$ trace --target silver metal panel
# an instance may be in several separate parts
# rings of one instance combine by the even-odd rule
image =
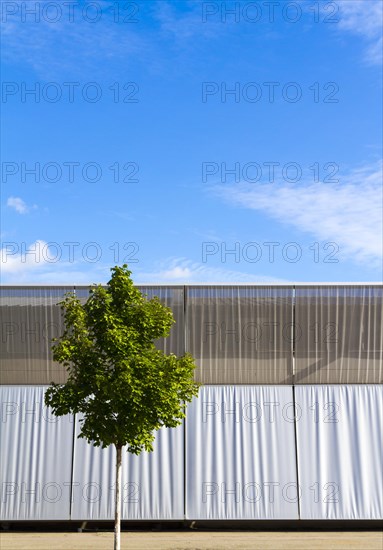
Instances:
[[[285,386],[205,386],[200,389],[200,394],[188,407],[186,424],[186,519],[298,519],[298,499],[294,437],[292,388]]]
[[[224,285],[202,286],[139,286],[140,290],[151,296],[157,295],[164,304],[171,307],[176,320],[169,337],[155,342],[159,349],[181,355],[187,350],[195,357],[197,365],[195,374],[196,380],[205,384],[370,384],[383,382],[383,286],[370,284],[334,285],[313,285],[292,286]],[[63,383],[67,378],[66,369],[52,361],[51,338],[62,334],[63,326],[61,311],[57,304],[72,287],[36,286],[9,286],[0,288],[1,343],[0,354],[0,384],[34,384]],[[83,301],[89,296],[89,286],[74,289]],[[293,346],[295,360],[293,373]]]
[[[247,287],[229,286],[223,287],[207,286],[205,287],[187,287],[186,308],[187,350],[195,357],[197,365],[196,380],[204,384],[292,384],[293,304],[293,287]]]
[[[59,418],[52,415],[44,405],[45,387],[24,387],[4,386],[0,388],[1,404],[1,509],[0,520],[70,520],[70,497],[74,418],[69,416]]]
[[[184,518],[184,430],[182,425],[175,429],[163,429],[158,432],[154,444],[153,453],[144,452],[136,456],[123,451],[122,472],[122,519],[149,520],[178,520]],[[76,439],[74,454],[73,498],[71,519],[82,520],[105,520],[114,518],[115,479],[115,448],[111,446],[105,449],[93,447],[83,439]]]
[[[299,482],[302,493],[301,502],[301,519],[362,519],[375,520],[383,518],[383,451],[382,447],[383,421],[383,387],[378,385],[326,386],[296,386],[296,401],[302,412],[297,424],[298,460]]]
[[[0,289],[0,322],[1,326],[0,369],[0,384],[26,385],[44,385],[52,382],[63,383],[67,380],[67,372],[65,368],[53,361],[51,349],[52,345],[51,338],[60,336],[63,330],[63,319],[61,309],[57,304],[62,300],[66,292],[73,290],[73,287],[8,287]]]
[[[296,288],[295,324],[296,328],[295,349],[295,384],[370,384],[383,382],[383,286],[330,286],[311,286]]]

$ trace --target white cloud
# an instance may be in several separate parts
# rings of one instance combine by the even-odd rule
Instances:
[[[14,197],[12,196],[8,198],[7,202],[7,206],[11,208],[13,208],[20,214],[25,214],[29,212],[30,211],[30,207],[28,207],[26,203],[19,197]],[[34,204],[32,208],[36,208],[36,204],[35,206]]]
[[[156,18],[161,24],[161,29],[166,33],[170,35],[179,43],[190,39],[194,39],[198,36],[201,37],[212,38],[216,36],[220,30],[222,31],[225,26],[220,23],[219,18],[214,22],[210,21],[207,25],[202,16],[204,10],[201,4],[184,0],[182,10],[177,12],[177,8],[173,2],[166,2],[163,0],[157,2],[154,14]]]
[[[360,36],[366,40],[367,44],[367,49],[365,55],[365,60],[371,64],[380,64],[382,61],[382,28],[383,2],[380,0],[337,0],[336,4],[339,8],[339,21],[336,26],[341,30],[349,32]]]
[[[4,244],[0,251],[1,264],[1,268],[3,276],[9,276],[18,278],[24,276],[22,274],[34,272],[43,268],[51,262],[53,258],[49,250],[48,244],[42,240],[38,240],[28,246],[24,243],[9,242]]]
[[[67,249],[60,250],[58,246],[53,246],[43,240],[38,240],[28,245],[24,242],[5,242],[0,250],[0,262],[3,284],[91,284],[95,282],[106,282],[109,278],[109,268],[100,263],[96,264],[83,260],[69,261],[67,258],[61,261],[61,257]]]
[[[5,10],[1,23],[3,50],[3,60],[13,63],[16,61],[28,64],[44,79],[59,78],[65,72],[69,75],[76,75],[76,79],[88,69],[95,77],[99,68],[116,60],[126,63],[130,59],[134,60],[138,55],[147,57],[147,45],[143,38],[142,33],[138,33],[139,17],[134,15],[131,7],[126,3],[117,8],[116,2],[94,2],[89,6],[79,4],[41,0],[33,3],[35,13],[26,14],[28,2],[12,2],[9,11]],[[131,23],[122,24],[125,19]]]
[[[382,32],[381,22],[382,24],[383,3],[379,0],[337,0],[337,4],[340,9],[341,15],[339,22],[339,26],[344,29],[364,35],[367,37],[374,38]]]
[[[381,65],[382,61],[383,43],[383,39],[381,36],[380,39],[370,45],[367,50],[366,56],[366,60],[371,64]]]
[[[84,260],[71,262],[66,259],[62,260],[59,256],[57,248],[42,240],[38,240],[28,246],[24,243],[7,242],[0,250],[0,258],[3,284],[81,284],[106,283],[110,278],[110,267],[101,262],[93,263]],[[286,280],[237,271],[210,267],[202,263],[194,262],[185,258],[171,258],[160,263],[150,271],[142,271],[138,268],[134,270],[133,277],[135,284],[161,283],[166,284],[219,283],[289,283]]]
[[[298,183],[294,184],[277,181],[271,184],[257,184],[241,183],[233,185],[217,185],[212,188],[213,193],[235,205],[263,212],[280,222],[314,236],[318,239],[335,242],[339,245],[342,256],[361,263],[369,262],[374,266],[381,267],[383,250],[382,235],[382,179],[381,164],[362,168],[343,176],[340,183]]]
[[[171,258],[161,263],[156,270],[149,272],[138,272],[133,276],[136,284],[149,283],[185,284],[200,283],[256,283],[263,282],[268,284],[275,283],[286,283],[286,280],[262,275],[255,276],[254,274],[238,271],[212,267],[183,258]]]

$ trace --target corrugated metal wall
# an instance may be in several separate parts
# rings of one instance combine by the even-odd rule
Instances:
[[[192,519],[375,519],[383,518],[382,381],[382,310],[383,286],[338,286],[266,287],[141,287],[149,296],[156,295],[173,310],[177,321],[168,340],[158,342],[159,348],[180,354],[189,349],[198,360],[197,379],[205,384],[188,408],[185,425],[158,433],[153,454],[123,455],[123,519],[173,520]],[[57,301],[71,288],[5,287],[1,289],[2,348],[0,441],[1,445],[1,520],[101,520],[113,518],[114,475],[114,449],[97,449],[76,437],[78,428],[74,417],[54,418],[43,405],[45,388],[52,381],[65,382],[65,370],[52,362],[49,340],[63,329]],[[77,296],[86,299],[88,287],[76,287]]]
[[[196,379],[203,384],[292,384],[293,333],[292,329],[293,313],[293,287],[232,287],[187,287],[186,303],[187,350],[191,352],[197,361]]]
[[[351,286],[339,286],[297,287],[295,301],[295,318],[296,334],[294,350],[296,371],[295,384],[370,384],[383,382],[383,315],[382,310],[383,286]]]
[[[383,322],[382,318],[383,286],[348,286],[262,287],[258,286],[138,287],[150,297],[156,295],[166,305],[172,308],[176,321],[168,339],[158,341],[157,345],[167,353],[172,352],[180,354],[190,350],[197,362],[196,379],[203,384],[367,384],[383,382]],[[53,382],[62,383],[66,378],[66,370],[52,361],[50,338],[60,334],[63,326],[61,313],[57,303],[67,291],[74,290],[82,300],[89,295],[89,287],[2,287],[0,291],[0,306],[2,338],[0,384],[49,384]]]
[[[63,321],[60,308],[57,304],[63,297],[66,292],[72,291],[74,287],[2,287],[0,291],[1,339],[0,357],[1,361],[0,374],[0,384],[34,384],[41,385],[53,382],[62,383],[67,379],[66,370],[60,365],[53,361],[51,349],[51,338],[59,336],[63,329]]]

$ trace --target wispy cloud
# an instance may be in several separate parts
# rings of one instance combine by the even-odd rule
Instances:
[[[22,63],[33,68],[40,78],[46,79],[59,78],[66,74],[78,77],[83,75],[85,70],[91,70],[96,75],[99,68],[116,60],[126,63],[135,59],[137,55],[144,55],[146,51],[145,41],[139,33],[135,23],[128,24],[123,22],[131,13],[123,3],[117,12],[117,3],[107,0],[103,2],[95,2],[87,9],[79,3],[70,7],[70,3],[51,2],[46,0],[33,3],[36,14],[22,15],[28,3],[22,2],[12,2],[15,12],[11,13],[6,12],[1,22],[2,42],[2,57],[4,61]]]
[[[60,261],[57,256],[57,250],[51,250],[49,244],[43,240],[38,240],[27,246],[25,243],[11,243],[4,244],[0,251],[0,262],[3,284],[91,284],[94,282],[106,282],[109,278],[109,274],[108,267],[102,264],[90,264],[85,261],[80,262]]]
[[[19,245],[15,243],[8,243],[1,248],[1,268],[3,276],[14,276],[18,277],[25,273],[35,272],[42,269],[47,265],[49,265],[53,257],[50,255],[49,248],[46,242],[42,240],[37,240],[21,251]]]
[[[383,45],[382,40],[383,4],[382,0],[337,0],[336,4],[339,8],[339,21],[337,25],[338,29],[357,35],[365,39],[366,43],[365,61],[370,64],[380,64],[382,61],[382,49]]]
[[[149,272],[141,272],[137,271],[134,278],[136,284],[149,283],[166,283],[171,284],[177,283],[181,284],[202,283],[256,283],[263,282],[268,284],[275,283],[284,283],[289,281],[282,279],[259,275],[238,271],[219,268],[209,267],[198,262],[194,262],[185,258],[171,258],[160,263],[157,268]]]
[[[57,250],[50,250],[49,243],[38,239],[27,247],[21,247],[13,243],[9,243],[0,249],[0,261],[3,284],[81,284],[106,283],[110,277],[110,266],[100,262],[96,264],[83,261],[76,261],[72,262],[57,260]],[[287,280],[232,270],[210,267],[198,262],[194,262],[185,258],[170,258],[156,264],[149,270],[143,270],[138,267],[133,270],[133,279],[136,284],[160,283],[165,284],[219,283],[287,283]]]
[[[182,12],[177,12],[177,6],[172,2],[161,0],[155,4],[157,5],[154,14],[161,26],[161,30],[174,38],[178,43],[203,36],[207,38],[216,36],[224,27],[217,18],[216,23],[210,21],[209,25],[205,24],[202,18],[202,6],[201,2],[187,1],[182,2]]]
[[[16,210],[16,212],[20,214],[24,214],[28,213],[31,209],[33,209],[37,208],[36,204],[31,207],[30,207],[19,197],[14,197],[12,196],[8,198],[7,202],[7,206]]]
[[[381,162],[377,165],[366,166],[344,175],[339,183],[292,184],[278,181],[272,184],[258,184],[240,183],[232,185],[216,185],[210,189],[215,195],[235,205],[265,213],[277,221],[314,236],[318,239],[336,242],[341,249],[342,256],[358,262],[368,262],[380,269],[383,253],[382,230],[382,209],[383,199]]]

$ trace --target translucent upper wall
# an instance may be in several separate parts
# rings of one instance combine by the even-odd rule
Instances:
[[[300,384],[326,384],[379,383],[383,382],[383,319],[382,310],[383,286],[349,286],[339,286],[297,287],[295,293],[295,321],[296,327],[295,350],[295,383]]]
[[[261,286],[257,285],[173,286],[152,286],[139,287],[149,298],[155,296],[172,309],[176,322],[169,337],[155,342],[158,348],[181,356],[187,350],[195,357],[197,366],[195,377],[202,384],[360,384],[383,383],[383,324],[382,319],[383,285],[349,285]],[[29,384],[44,385],[52,382],[63,383],[66,379],[66,369],[52,361],[51,339],[60,335],[63,330],[62,314],[58,303],[69,290],[84,300],[89,296],[89,287],[17,286],[0,287],[1,357],[0,384]]]
[[[186,304],[187,348],[195,358],[197,363],[196,378],[199,382],[210,384],[291,384],[293,372],[293,287],[230,286],[212,287],[187,287]]]
[[[57,304],[67,292],[72,291],[74,287],[34,287],[1,287],[0,292],[1,348],[0,355],[1,361],[0,380],[1,384],[46,384],[52,382],[63,383],[66,379],[66,369],[52,360],[51,339],[60,335],[64,326],[60,308]]]

